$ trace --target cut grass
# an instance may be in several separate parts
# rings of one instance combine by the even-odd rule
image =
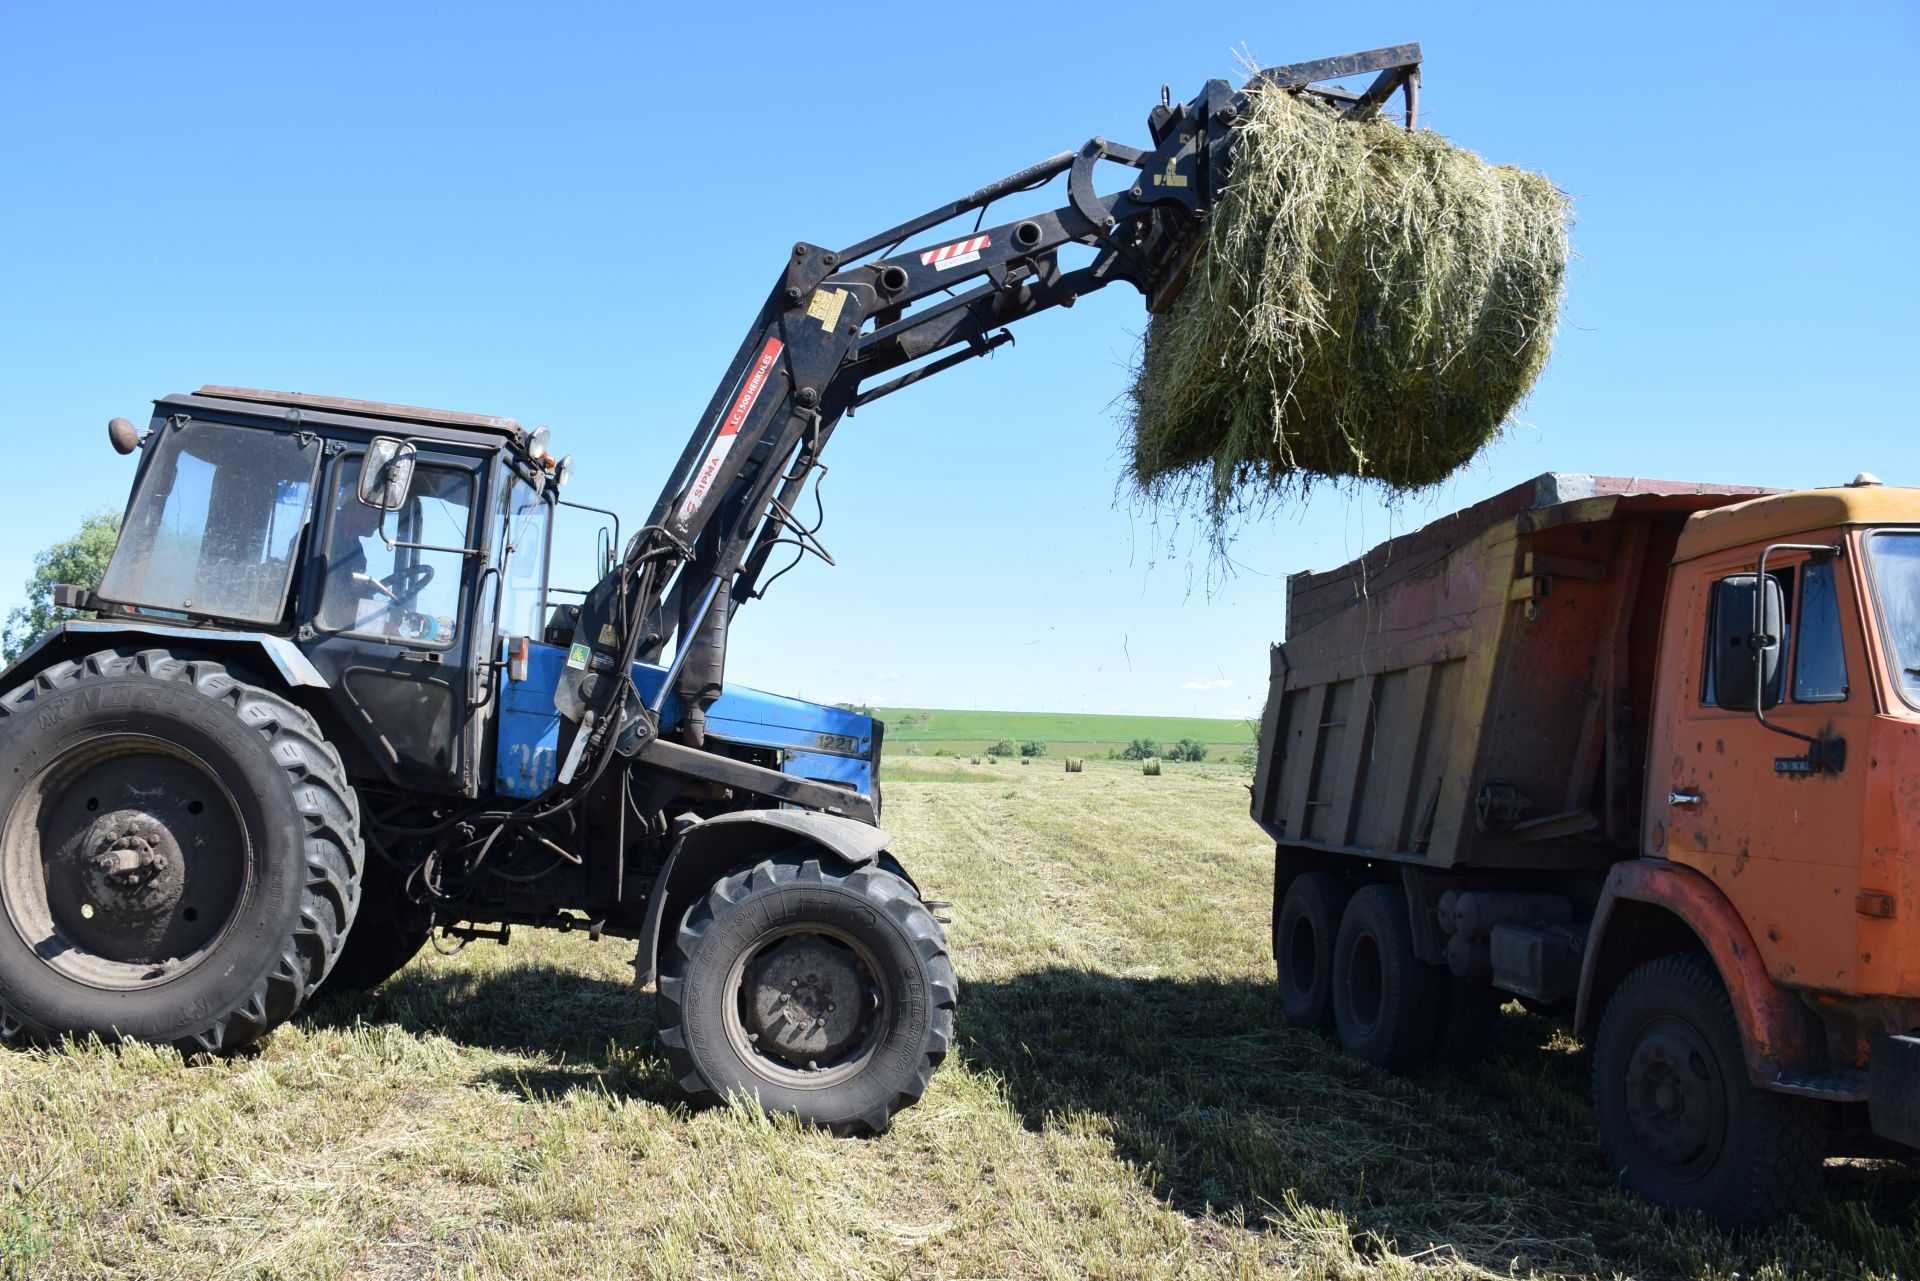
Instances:
[[[1491,440],[1532,384],[1547,358],[1566,264],[1566,197],[1538,174],[1489,164],[1428,130],[1405,130],[1385,115],[1358,122],[1310,95],[1271,91],[1255,95],[1232,140],[1232,173],[1209,222],[1207,252],[1173,308],[1150,322],[1132,391],[1133,477],[1142,491],[1163,502],[1197,496],[1218,529],[1233,511],[1326,477],[1353,478],[1402,492],[1443,481]]]
[[[1615,1189],[1602,1169],[1587,1100],[1587,1056],[1551,1024],[1510,1009],[1485,1067],[1403,1081],[1343,1057],[1328,1038],[1287,1028],[1277,1014],[1267,937],[1270,847],[1247,820],[1244,770],[1200,764],[1146,780],[1133,763],[1089,761],[1085,773],[1003,768],[989,787],[964,782],[965,762],[915,762],[924,781],[889,781],[885,816],[900,855],[931,897],[953,900],[951,942],[963,983],[956,1048],[923,1100],[877,1141],[840,1141],[744,1110],[688,1111],[652,1042],[651,997],[630,990],[626,945],[539,933],[417,961],[375,995],[320,1004],[250,1055],[208,1062],[132,1045],[0,1052],[0,1134],[11,1184],[0,1209],[0,1276],[46,1278],[1048,1277],[1455,1277],[1492,1274],[1912,1278],[1920,1274],[1920,1171],[1883,1164],[1835,1164],[1809,1217],[1734,1240],[1698,1220],[1660,1215]]]

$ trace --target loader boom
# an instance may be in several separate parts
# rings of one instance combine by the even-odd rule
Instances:
[[[692,747],[700,745],[703,707],[720,692],[728,621],[743,602],[765,593],[763,575],[776,548],[789,545],[799,555],[825,552],[793,513],[841,416],[1013,340],[1008,325],[1123,280],[1139,289],[1152,313],[1170,308],[1206,238],[1206,218],[1228,179],[1232,127],[1256,92],[1306,90],[1366,116],[1397,91],[1405,92],[1409,127],[1416,112],[1420,48],[1409,44],[1260,71],[1238,90],[1218,79],[1178,107],[1164,97],[1148,119],[1152,145],[1144,150],[1097,137],[840,251],[799,242],[731,361],[644,525],[579,608],[556,706],[573,728],[559,780],[564,785],[611,747],[632,755],[656,735],[658,709],[670,691],[689,709],[682,733]],[[1065,174],[1066,201],[1050,211],[987,226],[987,210],[1004,198],[1040,188]],[[649,703],[628,676],[635,661],[657,664],[677,637],[669,680]],[[1102,160],[1133,170],[1130,185],[1102,195],[1095,186]],[[973,229],[905,247],[970,212],[977,214]],[[1316,82],[1377,72],[1368,90],[1355,94]],[[1058,252],[1071,243],[1092,248],[1091,262],[1063,271]]]

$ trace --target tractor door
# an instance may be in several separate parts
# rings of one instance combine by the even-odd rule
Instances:
[[[479,727],[474,716],[473,677],[490,622],[473,607],[482,566],[484,463],[478,459],[420,449],[405,502],[398,511],[384,512],[358,501],[358,488],[365,454],[352,450],[336,458],[321,496],[304,620],[313,635],[307,653],[334,685],[346,716],[373,756],[395,781],[432,792],[476,793]]]

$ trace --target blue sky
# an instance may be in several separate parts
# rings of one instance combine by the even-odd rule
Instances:
[[[1424,122],[1493,160],[1538,168],[1577,198],[1576,261],[1555,360],[1514,429],[1454,481],[1410,502],[1327,489],[1244,530],[1221,582],[1188,522],[1140,508],[1120,488],[1121,397],[1145,312],[1124,285],[1020,325],[1017,345],[877,404],[840,428],[828,457],[826,542],[840,565],[805,564],[735,622],[730,678],[825,701],[1233,716],[1259,704],[1291,570],[1327,567],[1435,516],[1547,470],[1793,486],[1841,483],[1862,469],[1920,484],[1920,413],[1913,402],[1916,170],[1906,55],[1920,32],[1914,4],[1526,4],[861,6],[10,4],[0,11],[0,351],[14,492],[0,508],[0,608],[18,597],[34,553],[95,510],[122,505],[133,468],[106,445],[104,422],[205,382],[273,387],[489,412],[545,424],[578,463],[570,497],[642,516],[794,240],[845,245],[1097,134],[1139,145],[1162,82],[1185,99],[1210,76],[1236,77],[1236,48],[1273,64],[1418,39],[1425,47]]]

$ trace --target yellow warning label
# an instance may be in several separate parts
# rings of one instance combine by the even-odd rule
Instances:
[[[603,623],[599,634],[597,643],[601,646],[610,648],[616,646],[618,642],[617,634],[609,623]]]
[[[832,330],[837,324],[847,298],[847,291],[839,289],[820,289],[815,291],[809,303],[807,313],[810,317],[819,321],[825,330]]]
[[[1177,172],[1177,158],[1169,157],[1166,163],[1166,173],[1153,175],[1153,185],[1158,186],[1185,188],[1190,184],[1187,177]]]

